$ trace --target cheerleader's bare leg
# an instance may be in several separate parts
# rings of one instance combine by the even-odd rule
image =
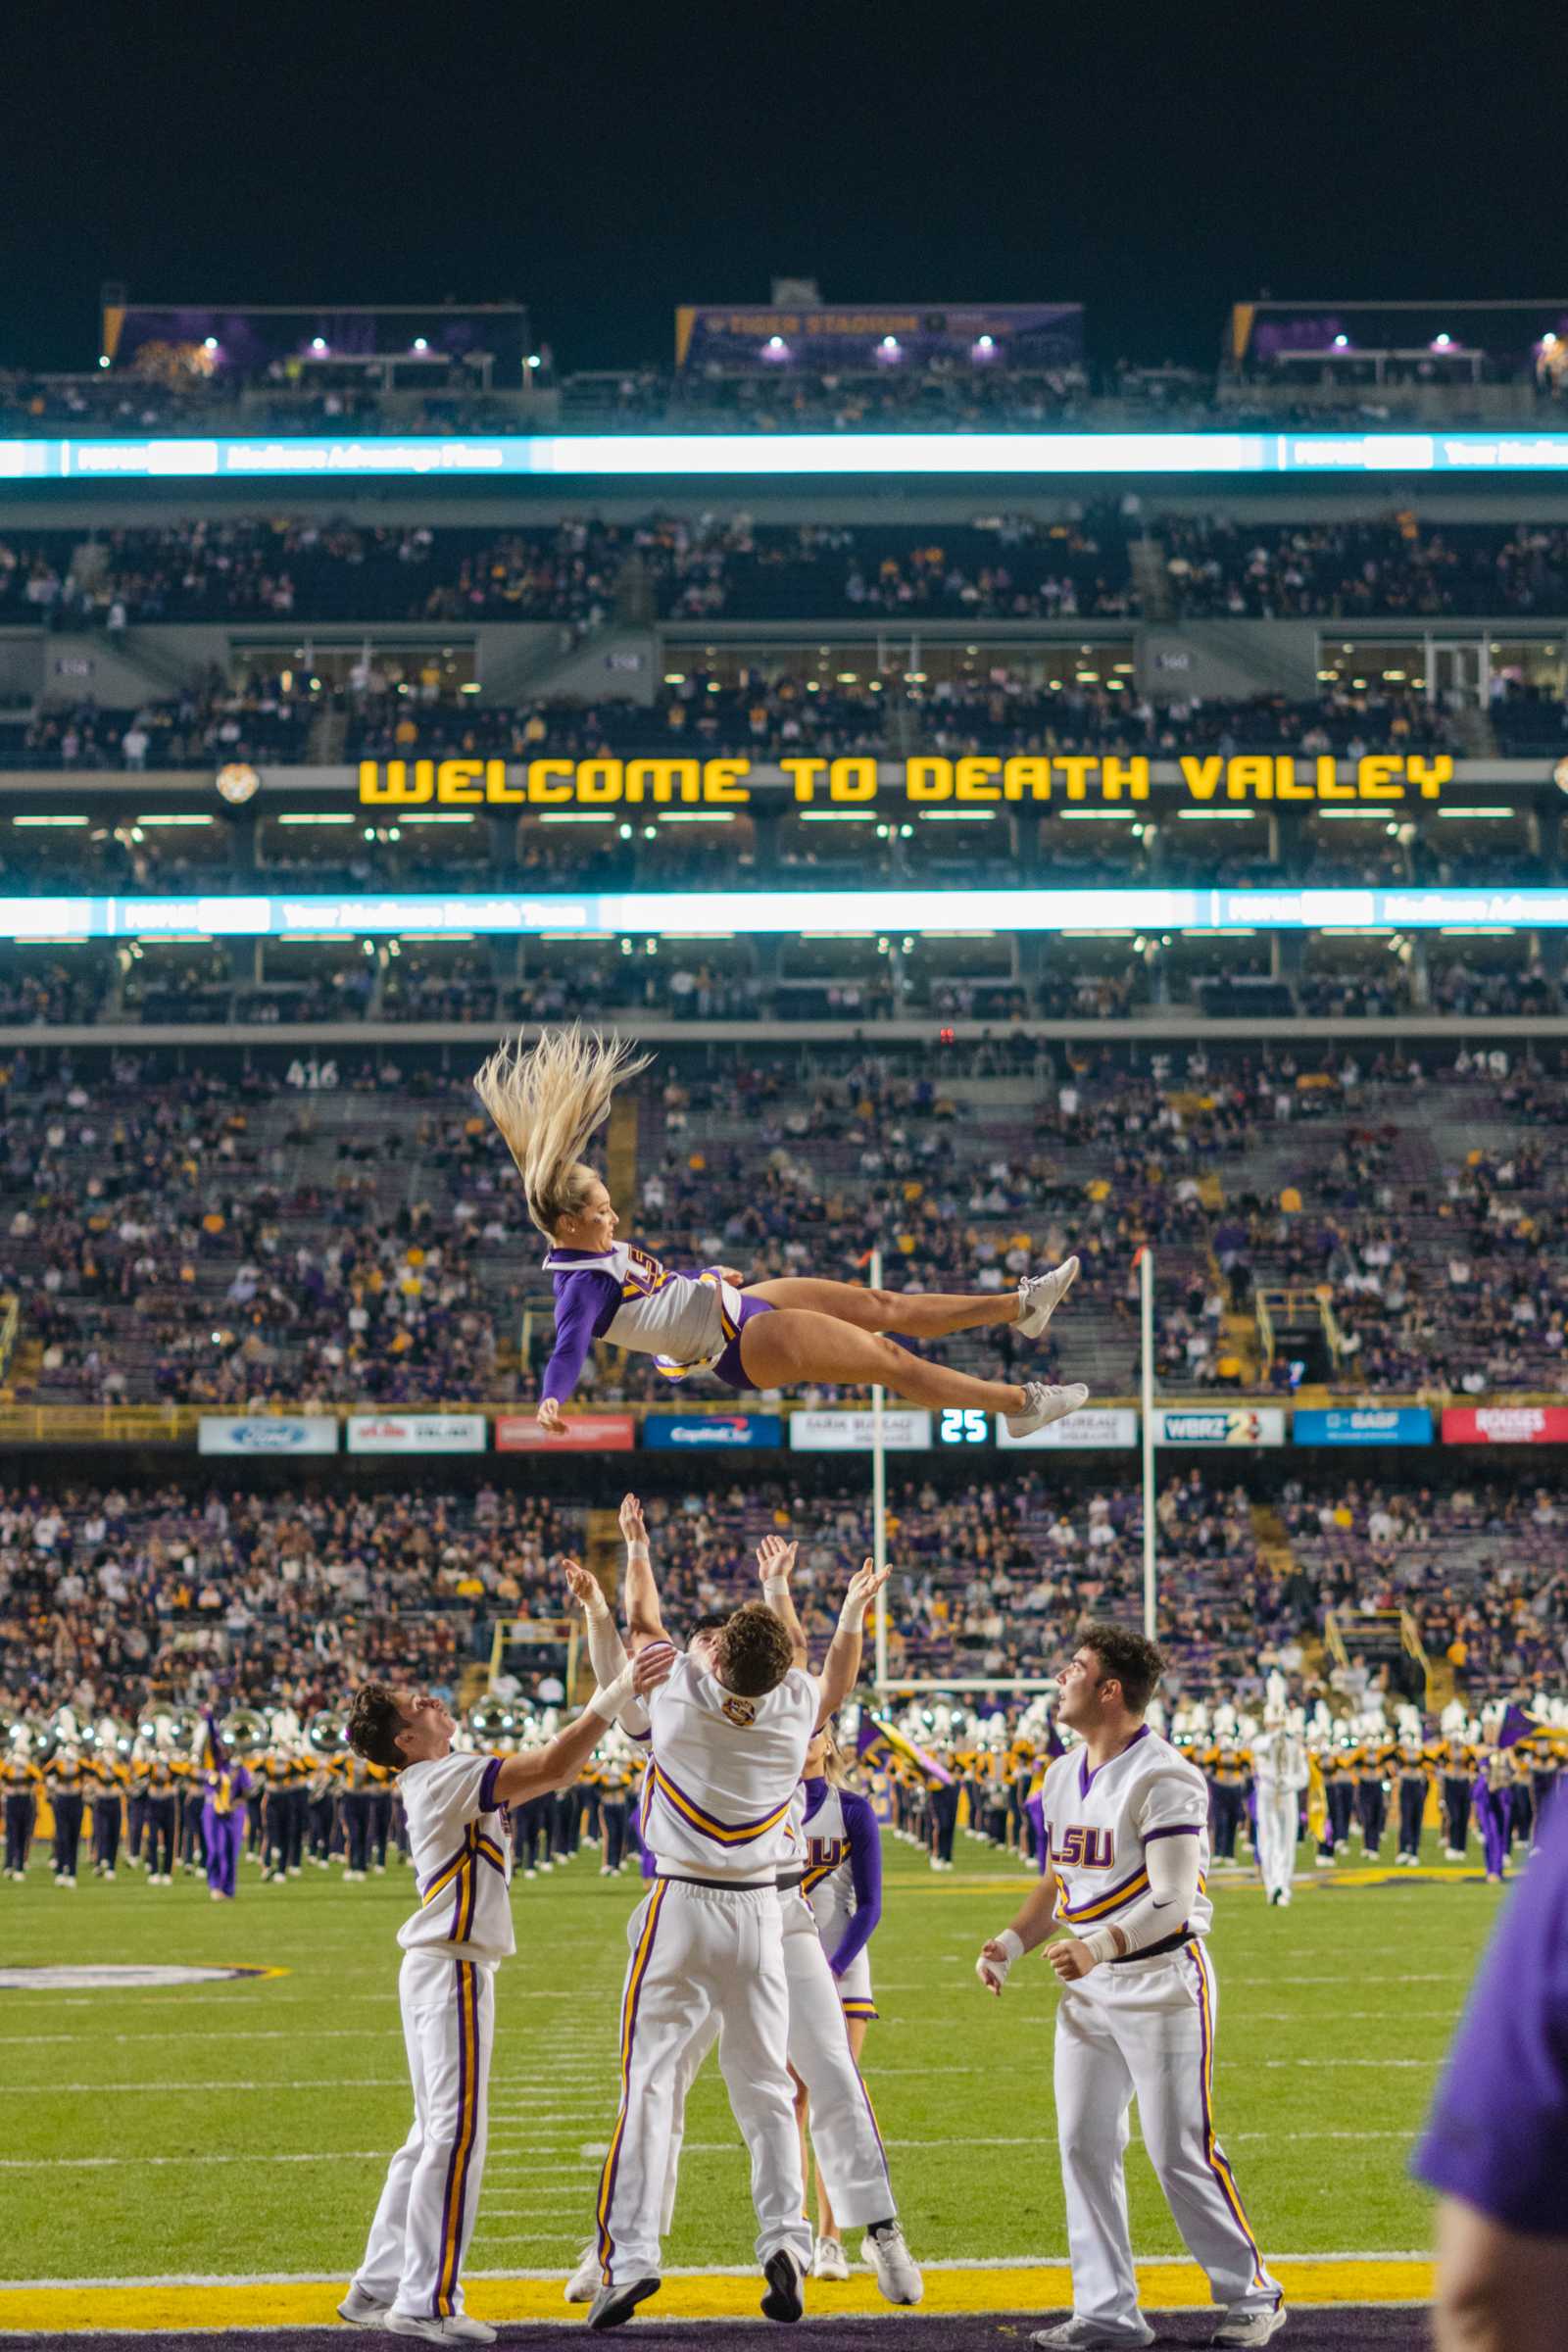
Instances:
[[[1021,1306],[1017,1292],[958,1295],[891,1291],[815,1278],[778,1278],[747,1286],[746,1296],[764,1299],[777,1308],[803,1309],[838,1319],[876,1334],[896,1330],[914,1338],[937,1338],[976,1327],[1013,1324]]]
[[[860,1386],[879,1384],[911,1404],[971,1406],[1014,1416],[1024,1413],[1028,1400],[1023,1388],[1013,1383],[984,1380],[918,1357],[890,1339],[832,1315],[781,1304],[745,1322],[739,1337],[740,1359],[748,1383],[756,1389],[792,1388],[807,1384]],[[766,1298],[767,1291],[794,1285],[759,1285],[747,1296]]]

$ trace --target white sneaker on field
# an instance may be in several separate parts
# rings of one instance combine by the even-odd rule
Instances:
[[[817,2238],[809,2274],[814,2278],[842,2282],[851,2278],[850,2266],[841,2239],[835,2236],[822,2235]]]
[[[1053,2328],[1034,2331],[1028,2341],[1046,2352],[1114,2352],[1114,2348],[1148,2346],[1155,2341],[1155,2331],[1143,2323],[1139,2328],[1111,2328],[1075,2315]]]
[[[360,2288],[357,2283],[351,2283],[347,2292],[337,2308],[339,2317],[352,2327],[381,2331],[385,2329],[389,2306],[380,2302]]]
[[[497,2330],[494,2327],[466,2315],[456,2315],[439,2318],[425,2318],[401,2313],[394,2309],[386,2314],[383,2324],[388,2332],[447,2344],[489,2344],[496,2340]]]
[[[1054,1386],[1036,1381],[1025,1385],[1025,1408],[1022,1414],[1005,1416],[1005,1426],[1010,1437],[1017,1439],[1025,1437],[1042,1427],[1064,1418],[1081,1408],[1088,1400],[1089,1391],[1086,1385],[1079,1383],[1063,1386]]]
[[[1287,2318],[1286,2308],[1282,2302],[1270,2310],[1246,2310],[1222,2316],[1210,2340],[1215,2346],[1248,2347],[1264,2345],[1285,2327]]]
[[[563,2298],[569,2304],[592,2304],[602,2281],[602,2267],[595,2240],[590,2240],[564,2285]]]
[[[923,2278],[909,2253],[901,2228],[896,2222],[875,2231],[867,2230],[862,2243],[862,2258],[870,2260],[874,2266],[880,2292],[889,2303],[902,2306],[917,2305],[923,2297]]]
[[[1013,1326],[1021,1337],[1034,1339],[1044,1332],[1054,1311],[1070,1289],[1080,1270],[1078,1255],[1071,1255],[1054,1270],[1040,1276],[1022,1278],[1018,1285],[1019,1311]]]

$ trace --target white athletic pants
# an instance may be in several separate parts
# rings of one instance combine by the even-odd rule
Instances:
[[[808,2091],[811,2141],[837,2221],[855,2228],[897,2216],[884,2149],[868,2094],[850,2046],[842,2001],[808,1902],[798,1888],[779,1891],[788,2006],[787,2059]],[[661,2235],[667,2235],[673,2219],[686,2096],[718,2034],[718,2019],[712,2018],[693,2040],[683,2065],[672,2121],[661,2222]]]
[[[661,2224],[673,2139],[698,2045],[706,2050],[716,2019],[721,2066],[733,2114],[749,2146],[759,2263],[788,2245],[808,2267],[813,2246],[804,2212],[804,2184],[786,2053],[788,1999],[778,1897],[774,1886],[718,1888],[671,1879],[657,1881],[629,1923],[630,1957],[623,1995],[620,2038],[621,2101],[601,2180],[597,2209],[599,2253],[605,2278],[618,2285],[659,2274]]]
[[[1212,1968],[1200,1941],[1162,1959],[1100,1967],[1062,1991],[1057,2016],[1054,2080],[1076,2315],[1110,2329],[1138,2328],[1138,2292],[1129,2231],[1123,2155],[1129,2136],[1128,2106],[1135,2095],[1146,2148],[1187,2248],[1207,2275],[1215,2302],[1234,2312],[1273,2309],[1283,2293],[1264,2266],[1212,2124],[1211,2083],[1217,1999]]]
[[[1297,1792],[1270,1782],[1259,1782],[1256,1794],[1256,1844],[1258,1861],[1264,1886],[1271,1896],[1277,1889],[1287,1901],[1291,1898],[1299,1820]]]
[[[404,1955],[398,1988],[415,2102],[415,2119],[408,2138],[393,2157],[355,2284],[367,2295],[409,2316],[433,2319],[462,2313],[461,2272],[477,2211],[488,2131],[488,2079],[494,2033],[494,1970],[427,1948]]]

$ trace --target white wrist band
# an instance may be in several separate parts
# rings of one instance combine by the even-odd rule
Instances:
[[[864,1620],[871,1604],[868,1599],[847,1597],[841,1608],[839,1630],[848,1634],[863,1634]]]
[[[599,1715],[607,1724],[612,1722],[632,1692],[633,1683],[632,1667],[627,1666],[613,1681],[595,1690],[587,1703],[587,1709]]]
[[[1009,1964],[1021,1957],[1025,1948],[1021,1939],[1014,1931],[1009,1928],[1004,1930],[995,1940],[1004,1948],[1006,1957]]]
[[[762,1589],[764,1597],[769,1606],[777,1610],[780,1601],[787,1598],[789,1592],[789,1585],[787,1577],[774,1577],[763,1581]]]

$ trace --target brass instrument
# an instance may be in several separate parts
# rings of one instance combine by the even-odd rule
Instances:
[[[248,1707],[240,1707],[232,1710],[219,1727],[219,1735],[227,1753],[232,1757],[242,1760],[261,1754],[271,1742],[271,1732],[266,1715],[259,1710]]]
[[[311,1718],[304,1735],[306,1748],[313,1757],[321,1762],[329,1762],[349,1752],[347,1724],[334,1709],[322,1709]]]
[[[479,1702],[469,1711],[467,1728],[477,1741],[486,1746],[497,1746],[515,1738],[517,1723],[513,1707],[493,1695]]]

